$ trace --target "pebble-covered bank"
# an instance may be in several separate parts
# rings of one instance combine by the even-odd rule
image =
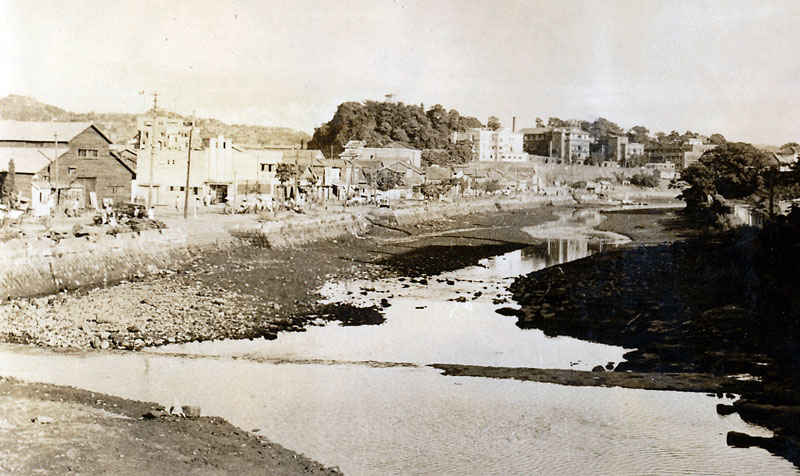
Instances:
[[[231,338],[274,338],[279,331],[302,331],[307,325],[320,324],[330,320],[346,321],[349,325],[380,323],[381,299],[364,308],[344,310],[334,306],[318,304],[317,290],[327,281],[346,279],[371,279],[403,275],[422,276],[473,264],[483,258],[524,246],[525,233],[519,228],[553,219],[553,207],[544,207],[522,211],[466,215],[452,219],[443,219],[404,227],[403,233],[377,226],[364,236],[324,240],[296,247],[274,248],[245,245],[197,255],[181,269],[160,269],[156,276],[147,276],[105,287],[83,289],[34,298],[18,298],[0,306],[0,340],[60,348],[133,350],[170,343]],[[447,230],[466,229],[470,232],[447,234]]]

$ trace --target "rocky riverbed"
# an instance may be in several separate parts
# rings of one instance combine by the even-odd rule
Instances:
[[[525,246],[532,241],[520,228],[554,219],[552,207],[543,207],[523,211],[468,215],[397,230],[376,226],[366,236],[324,241],[293,248],[277,249],[247,246],[201,255],[183,269],[163,269],[158,276],[123,282],[112,286],[85,289],[36,298],[15,299],[0,307],[0,339],[7,342],[76,349],[135,349],[172,343],[229,338],[275,338],[278,331],[302,331],[306,326],[344,319],[350,325],[380,323],[381,300],[360,309],[338,309],[332,305],[320,306],[317,291],[325,282],[344,279],[370,279],[404,275],[420,277],[477,263],[481,259]]]

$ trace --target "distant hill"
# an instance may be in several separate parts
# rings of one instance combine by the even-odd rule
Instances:
[[[33,98],[19,95],[10,95],[0,99],[0,119],[27,121],[82,121],[93,122],[105,132],[115,143],[124,143],[136,135],[136,114],[122,113],[78,113],[67,111],[58,107],[42,103]],[[307,143],[311,137],[305,132],[283,127],[273,127],[239,124],[228,124],[213,118],[198,118],[196,121],[199,128],[201,137],[215,137],[221,134],[232,139],[234,143],[247,146],[288,145]],[[171,112],[159,111],[163,114],[173,117],[187,117]]]

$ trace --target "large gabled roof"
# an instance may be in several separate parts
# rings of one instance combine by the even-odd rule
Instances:
[[[4,120],[0,122],[0,141],[41,142],[53,142],[57,139],[60,142],[67,142],[84,131],[89,128],[94,128],[107,142],[113,143],[100,129],[90,122],[44,122]]]
[[[53,160],[54,152],[52,148],[48,149],[44,149],[28,147],[0,147],[0,172],[8,172],[8,163],[12,158],[14,161],[15,169],[16,173],[34,174],[42,170]],[[55,149],[55,155],[60,156],[69,149],[60,147]]]

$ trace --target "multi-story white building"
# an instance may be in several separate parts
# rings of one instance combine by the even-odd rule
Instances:
[[[139,149],[151,149],[151,138],[155,137],[155,148],[159,150],[180,150],[184,151],[188,149],[189,137],[195,122],[178,118],[172,118],[161,116],[155,118],[155,130],[153,130],[153,118],[150,116],[137,116],[138,144]],[[199,136],[198,129],[194,129],[194,134],[192,138],[193,143],[196,147]]]
[[[507,129],[500,129],[495,131],[485,128],[477,128],[462,132],[454,132],[451,139],[453,142],[464,141],[468,141],[472,143],[473,155],[476,160],[481,161],[492,161],[519,162],[528,160],[528,155],[523,149],[523,134]]]
[[[235,200],[239,196],[253,193],[272,194],[272,188],[267,185],[273,180],[265,180],[265,175],[262,170],[262,163],[267,161],[260,155],[252,154],[232,144],[230,140],[221,136],[207,140],[202,144],[193,145],[189,170],[189,187],[190,197],[197,196],[202,197],[210,193],[215,201]],[[151,187],[153,204],[170,205],[184,196],[186,181],[188,157],[188,150],[157,149],[153,164],[152,183],[150,181],[150,148],[145,148],[140,151],[137,162],[138,185],[135,196],[141,200],[147,200]],[[275,155],[280,156],[280,152],[276,152]]]
[[[625,158],[629,159],[636,156],[644,156],[645,154],[644,144],[640,143],[633,142],[629,142],[626,147],[625,154]]]

